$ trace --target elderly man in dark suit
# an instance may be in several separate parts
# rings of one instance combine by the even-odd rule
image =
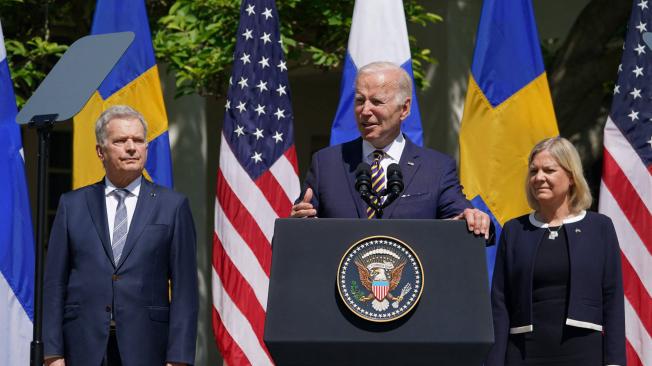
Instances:
[[[383,189],[386,184],[383,174],[391,163],[399,164],[403,175],[405,188],[401,196],[385,210],[382,218],[443,218],[466,219],[469,230],[488,239],[491,225],[488,215],[472,207],[464,195],[457,176],[455,160],[441,153],[417,146],[401,133],[401,123],[410,113],[412,86],[411,78],[401,67],[388,62],[375,62],[361,68],[357,74],[354,109],[355,117],[361,137],[352,141],[320,150],[313,157],[311,167],[305,182],[306,188],[302,197],[292,208],[291,217],[368,218],[378,217],[373,208],[363,201],[355,188],[355,173],[359,163],[366,162],[371,165],[374,189]]]
[[[115,106],[105,110],[96,123],[97,154],[104,166],[106,175],[102,181],[62,195],[52,228],[46,264],[44,295],[44,337],[46,365],[91,366],[109,365],[142,366],[185,365],[194,363],[198,307],[198,296],[195,229],[187,199],[180,194],[150,182],[142,176],[147,156],[147,125],[141,114],[127,106]]]

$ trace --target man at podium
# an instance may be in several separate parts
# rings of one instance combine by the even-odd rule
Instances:
[[[401,133],[401,125],[410,113],[412,90],[412,80],[405,70],[391,62],[373,62],[361,68],[356,77],[354,112],[357,126],[361,136],[353,141],[325,148],[314,154],[302,195],[292,208],[291,217],[356,218],[381,218],[396,219],[465,219],[469,230],[488,239],[490,231],[490,220],[488,215],[472,206],[463,194],[456,170],[456,162],[450,157],[434,150],[417,146]],[[391,164],[398,164],[403,177],[404,190],[393,203],[380,212],[363,200],[356,188],[356,173],[361,162],[370,165],[371,190],[381,193],[388,187],[386,173]]]

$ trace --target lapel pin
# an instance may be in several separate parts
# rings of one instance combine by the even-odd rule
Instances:
[[[151,193],[150,194],[151,197],[156,197],[156,193],[153,192]]]
[[[414,162],[410,161],[409,162],[408,160],[407,165],[411,166],[414,166]]]
[[[577,228],[575,228],[575,233],[581,233],[581,229]]]

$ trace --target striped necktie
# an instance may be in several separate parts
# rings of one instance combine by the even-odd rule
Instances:
[[[113,232],[112,243],[112,247],[114,262],[117,266],[121,257],[125,244],[128,231],[128,221],[127,210],[125,204],[125,198],[131,193],[125,189],[117,189],[112,192],[118,200],[118,203],[115,215]]]
[[[375,150],[373,153],[373,161],[371,166],[371,170],[372,190],[379,196],[384,188],[386,179],[384,170],[381,165],[382,158],[384,157],[384,152],[381,150]],[[377,218],[377,212],[371,207],[367,207],[367,215],[369,219]],[[372,196],[372,200],[376,205],[380,202],[378,198]]]

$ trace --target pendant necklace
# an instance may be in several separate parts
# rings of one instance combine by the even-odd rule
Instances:
[[[549,225],[546,229],[549,231],[548,239],[553,240],[555,240],[559,235],[558,233],[561,229],[563,225],[562,223],[556,230],[551,230]]]

